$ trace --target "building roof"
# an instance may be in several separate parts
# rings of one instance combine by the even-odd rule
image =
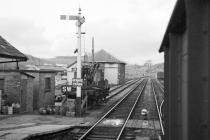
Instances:
[[[65,69],[62,67],[50,65],[26,65],[27,69],[26,67],[26,70],[30,70],[45,71],[49,71],[62,72],[66,70],[67,69]]]
[[[32,78],[36,78],[34,76],[23,71],[19,70],[0,70],[0,72],[14,72],[19,73],[26,76]]]
[[[171,17],[165,33],[160,47],[159,52],[163,52],[165,49],[165,47],[169,47],[169,33],[183,33],[181,32],[185,31],[186,27],[186,17],[185,4],[184,0],[177,0],[176,4]]]
[[[83,61],[82,60],[82,65],[88,65],[92,62]],[[67,68],[69,68],[78,62],[76,61],[73,62],[73,63],[67,66]]]
[[[26,61],[27,59],[27,57],[13,46],[7,41],[2,37],[0,35],[0,57],[3,58],[12,59],[16,59],[16,61]]]
[[[110,54],[106,51],[102,49],[102,50],[99,51],[94,54],[94,60],[95,62],[110,63],[121,63],[125,64],[126,63],[118,59],[112,55]],[[92,59],[93,58],[89,59],[92,60]]]
[[[126,63],[116,58],[104,50],[103,49],[99,51],[94,54],[94,60],[95,62],[106,63],[120,63],[124,64]],[[92,59],[92,55],[91,57],[88,57],[89,61],[90,62],[84,61],[84,60],[83,56],[82,59],[83,57],[82,64],[86,64],[91,63]],[[67,66],[67,68],[68,68],[75,64],[76,63],[78,62],[76,61],[74,61],[74,62]]]
[[[67,66],[67,68],[69,68],[78,62],[76,61],[73,62],[73,63]]]
[[[0,69],[0,72],[19,72],[32,73],[57,73],[57,71],[53,70],[14,70],[10,69],[12,70],[6,69],[4,70]]]
[[[22,74],[28,76],[26,77],[36,78],[34,76],[29,74],[25,72],[19,72]]]

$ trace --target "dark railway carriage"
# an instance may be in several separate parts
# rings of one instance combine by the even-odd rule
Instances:
[[[160,80],[164,80],[164,72],[157,72],[157,79]]]
[[[164,140],[210,140],[210,103],[209,105],[210,98],[210,53],[210,0],[178,0],[170,20],[159,51],[164,53],[165,64],[164,65],[165,78],[164,82],[165,92],[164,119],[165,133]]]

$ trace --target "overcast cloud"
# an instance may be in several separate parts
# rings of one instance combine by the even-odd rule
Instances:
[[[70,14],[74,15],[77,14],[79,4],[82,9],[82,13],[86,19],[86,23],[83,25],[82,30],[87,33],[82,38],[82,50],[89,52],[91,49],[91,39],[93,35],[95,38],[95,51],[103,49],[114,55],[118,58],[128,63],[137,64],[142,64],[149,59],[156,63],[163,62],[163,54],[159,54],[158,50],[171,14],[176,0],[97,0],[21,0],[1,0],[0,11],[0,35],[2,36],[18,49],[24,53],[39,57],[46,58],[64,55],[72,56],[76,46],[76,30],[75,21],[61,21],[59,17],[62,14]]]

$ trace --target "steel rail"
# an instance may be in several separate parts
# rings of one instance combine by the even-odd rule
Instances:
[[[133,81],[131,83],[126,84],[118,88],[115,90],[120,89],[118,92],[116,92],[115,94],[108,96],[106,99],[109,99],[115,96],[123,91],[124,90],[137,82],[141,79]],[[123,86],[125,86],[124,88]],[[121,87],[122,89],[120,89]],[[123,87],[123,88],[122,87]],[[111,92],[112,92],[112,91]]]
[[[158,86],[161,90],[164,94],[164,88],[163,90],[162,85],[158,80],[154,80],[158,83]],[[164,102],[164,98],[160,105],[159,110],[160,108],[161,118],[162,116],[162,107]]]
[[[161,129],[163,136],[165,134],[163,126],[162,121],[160,114],[160,111],[158,105],[156,94],[154,87],[154,85],[152,84],[154,84],[152,80],[151,81],[151,85],[153,93],[155,100],[156,106],[158,113],[160,124]]]
[[[139,85],[140,87],[141,82],[142,84],[144,80],[143,78],[138,84],[134,83],[136,84],[123,98],[118,102],[105,114],[89,129],[87,130],[89,131],[85,132],[86,133],[82,135],[78,140],[81,140],[85,138],[95,127],[96,126],[107,116],[124,100],[124,98],[125,100],[127,96],[131,94],[129,93],[132,93]]]
[[[164,102],[164,100],[163,100],[160,105],[160,110],[161,116],[162,118],[162,106]]]
[[[135,82],[137,80],[132,79],[134,80],[130,80],[125,83],[120,85],[109,91],[110,92],[112,92],[126,85],[130,85],[128,84]]]
[[[164,92],[163,85],[158,81],[160,80],[155,79],[156,81],[159,85],[160,89]]]
[[[132,107],[132,108],[128,116],[127,117],[127,118],[122,127],[119,134],[118,135],[116,139],[117,140],[119,140],[125,128],[127,123],[130,118],[130,117],[132,114],[138,102],[141,95],[145,88],[147,84],[148,80],[147,80],[144,85],[140,92],[140,93],[137,98],[133,106]]]

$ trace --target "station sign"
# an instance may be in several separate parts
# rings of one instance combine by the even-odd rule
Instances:
[[[74,78],[76,79],[72,79],[72,85],[75,86],[82,86],[83,84],[83,79],[78,79]]]
[[[61,88],[61,92],[65,94],[66,93],[71,92],[71,88],[72,89],[71,85],[62,85]]]

